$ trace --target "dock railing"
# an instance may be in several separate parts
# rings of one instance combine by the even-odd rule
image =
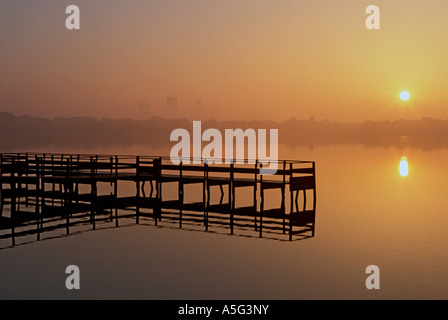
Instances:
[[[316,210],[316,170],[314,161],[278,160],[276,173],[269,175],[259,174],[266,164],[257,160],[227,160],[182,158],[173,162],[170,157],[149,156],[82,154],[30,153],[2,153],[0,157],[0,230],[11,230],[10,236],[15,244],[16,228],[35,226],[24,233],[36,233],[39,240],[45,223],[64,220],[65,233],[70,233],[70,227],[75,223],[72,218],[87,217],[94,230],[98,221],[115,221],[115,225],[119,227],[120,212],[129,212],[125,216],[134,218],[138,225],[142,217],[152,219],[157,226],[162,220],[175,221],[181,229],[188,222],[203,225],[205,231],[214,226],[227,227],[232,235],[236,229],[253,229],[259,237],[268,232],[286,234],[291,241],[295,235],[302,235],[310,231],[314,237]],[[163,190],[168,183],[177,183],[177,200],[165,200]],[[118,193],[118,183],[135,183],[135,194],[124,196]],[[196,192],[202,196],[200,200],[190,201],[185,197],[186,189],[196,184]],[[98,186],[101,182],[112,186],[110,194],[99,194]],[[219,201],[213,201],[214,195],[219,187]],[[10,208],[9,215],[4,211],[5,206]],[[84,185],[89,191],[80,191]],[[269,196],[274,190],[277,195]],[[31,206],[32,210],[22,210]]]

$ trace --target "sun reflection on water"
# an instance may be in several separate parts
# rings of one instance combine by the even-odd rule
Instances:
[[[403,177],[407,177],[409,173],[409,169],[407,157],[402,155],[399,167],[399,171],[401,176]]]

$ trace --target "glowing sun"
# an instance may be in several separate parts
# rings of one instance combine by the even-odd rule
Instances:
[[[409,92],[405,91],[404,91],[400,93],[400,99],[404,101],[407,101],[410,97],[410,96]]]

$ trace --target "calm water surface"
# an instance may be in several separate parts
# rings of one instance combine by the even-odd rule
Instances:
[[[316,233],[314,238],[292,242],[180,230],[170,227],[138,226],[131,224],[122,228],[104,228],[100,230],[24,244],[0,251],[0,298],[45,299],[49,298],[128,299],[448,299],[448,256],[446,249],[448,242],[448,223],[446,187],[448,150],[431,150],[372,148],[344,145],[309,148],[281,145],[280,158],[317,161],[317,206]],[[126,148],[99,148],[95,150],[66,150],[47,148],[35,150],[41,152],[90,152],[151,155],[169,154],[169,150],[154,150],[142,145]],[[74,292],[65,289],[65,267],[71,264],[78,265],[81,271],[81,290]],[[365,267],[373,264],[379,266],[381,271],[381,289],[370,291],[365,288]],[[400,175],[400,162],[404,155],[407,159],[407,176]]]

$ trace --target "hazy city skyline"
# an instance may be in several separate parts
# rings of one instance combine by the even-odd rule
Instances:
[[[164,106],[168,96],[178,97],[180,110],[190,115],[196,108],[198,99],[202,100],[203,110],[219,120],[246,119],[270,119],[281,121],[293,117],[327,119],[338,121],[393,120],[398,118],[417,119],[424,117],[448,118],[447,99],[445,92],[448,21],[444,14],[448,8],[447,1],[375,1],[381,12],[381,30],[367,30],[365,26],[367,2],[291,1],[232,1],[211,2],[203,0],[181,1],[135,1],[119,2],[78,0],[76,4],[81,10],[81,30],[65,29],[66,8],[72,1],[16,1],[2,3],[0,37],[4,44],[0,56],[3,62],[0,86],[0,111],[48,117],[67,116],[88,116],[117,118],[136,117],[138,104],[143,102],[155,109]],[[405,103],[398,98],[402,90],[408,91],[412,97]]]

